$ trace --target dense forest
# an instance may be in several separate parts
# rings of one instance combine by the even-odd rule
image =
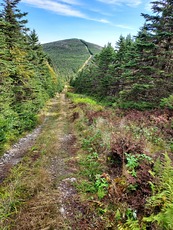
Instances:
[[[101,51],[102,47],[82,40],[80,39],[74,38],[72,39],[67,39],[43,44],[43,49],[48,55],[50,57],[55,70],[67,81],[73,77],[83,65],[87,59],[91,56],[97,54]]]
[[[2,151],[7,144],[14,140],[19,135],[25,131],[29,130],[35,126],[37,122],[36,114],[49,98],[54,96],[55,92],[60,91],[60,82],[58,81],[55,73],[49,62],[47,57],[43,51],[41,44],[40,44],[35,30],[31,31],[26,25],[28,21],[24,18],[28,13],[22,13],[18,8],[18,4],[21,0],[4,0],[1,5],[0,20],[0,140],[1,144],[0,151]]]
[[[114,48],[109,43],[98,53],[99,48],[82,40],[70,39],[70,44],[65,41],[49,43],[44,46],[40,44],[35,30],[30,30],[27,26],[26,13],[22,13],[18,7],[19,0],[3,0],[0,13],[0,155],[6,152],[0,159],[0,205],[0,229],[48,229],[141,230],[173,230],[173,224],[172,218],[173,210],[173,83],[173,0],[153,0],[152,5],[153,15],[142,14],[146,21],[134,38],[130,35],[125,37],[121,35]],[[17,140],[26,134],[33,135],[30,131],[41,123],[40,133],[30,145],[23,142],[19,147]],[[65,65],[61,66],[67,81],[64,91],[61,78],[57,73],[60,58]],[[78,69],[78,59],[81,55],[82,68]],[[54,48],[58,46],[62,50],[60,55]],[[67,49],[70,45],[71,52],[63,48],[64,44]],[[51,54],[49,58],[44,49]],[[41,110],[41,119],[38,118]],[[75,66],[75,71],[70,70]],[[11,147],[12,143],[17,143]]]
[[[129,35],[126,37],[120,36],[119,40],[117,41],[115,49],[109,44],[103,48],[100,54],[96,55],[92,63],[83,70],[72,83],[78,93],[84,93],[88,95],[97,97],[98,99],[105,100],[116,107],[125,108],[134,108],[141,109],[158,107],[163,106],[173,108],[173,98],[172,94],[173,90],[173,21],[173,4],[172,0],[166,0],[164,1],[153,1],[152,4],[153,15],[143,14],[142,15],[145,19],[145,23],[139,31],[136,37],[132,37]]]

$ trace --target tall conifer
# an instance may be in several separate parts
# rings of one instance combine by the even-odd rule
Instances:
[[[28,21],[22,18],[28,14],[26,13],[21,13],[17,6],[20,1],[21,0],[2,0],[5,2],[1,4],[3,7],[3,9],[1,13],[1,17],[4,19],[7,24],[5,28],[4,29],[4,33],[6,37],[6,41],[9,48],[10,49],[14,47],[20,45],[18,44],[24,40],[24,36],[23,35],[27,30],[28,29],[24,26],[27,22]]]
[[[153,15],[142,14],[146,21],[139,33],[136,40],[137,50],[138,55],[136,59],[136,67],[134,71],[132,84],[130,90],[124,92],[125,97],[123,98],[126,100],[130,100],[136,102],[142,102],[151,103],[154,105],[158,105],[162,97],[168,97],[173,90],[173,78],[172,74],[173,62],[173,50],[172,52],[173,44],[173,4],[172,0],[162,0],[158,1],[153,1],[152,4]]]

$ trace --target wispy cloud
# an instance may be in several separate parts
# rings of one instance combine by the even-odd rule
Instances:
[[[110,24],[110,22],[109,21],[105,19],[101,19],[93,18],[81,12],[80,10],[76,10],[74,6],[77,5],[81,5],[80,2],[79,2],[75,0],[38,0],[22,0],[23,3],[26,3],[38,8],[40,8],[54,12],[58,14],[66,16],[70,16],[82,18],[87,20]]]
[[[98,0],[96,1],[102,2],[106,4],[120,5],[123,4],[133,7],[135,7],[141,4],[143,2],[140,0]]]
[[[130,26],[127,25],[117,24],[113,26],[124,29],[133,30],[134,28]]]
[[[114,24],[108,20],[103,18],[100,18],[92,17],[88,15],[83,13],[83,12],[77,9],[80,7],[76,7],[82,4],[77,0],[35,0],[22,0],[23,3],[29,4],[35,7],[51,11],[60,15],[68,16],[77,17],[87,20],[93,21],[105,24],[109,24],[111,26],[117,27],[125,29],[134,29],[130,27],[125,25],[120,25]],[[109,4],[111,2],[115,2],[115,0],[107,0]],[[126,1],[124,0],[117,0],[117,2],[120,1]],[[98,0],[101,1],[105,1],[103,0]]]
[[[146,2],[145,9],[146,10],[150,12],[152,11],[151,6],[152,8],[152,5],[149,1],[147,4]]]
[[[100,22],[106,24],[111,24],[111,22],[105,19],[92,19],[95,21]]]
[[[109,11],[109,12],[99,9],[91,7],[88,7],[88,10],[91,12],[93,12],[97,14],[110,17],[111,16],[113,16],[113,13]]]
[[[78,1],[74,0],[58,0],[60,1],[56,0],[58,2],[66,3],[72,5],[80,5],[82,4]]]
[[[29,4],[36,7],[48,10],[62,15],[68,16],[72,16],[84,18],[87,16],[81,12],[80,11],[73,8],[72,5],[74,5],[78,4],[78,2],[74,0],[63,0],[59,1],[51,0],[44,0],[46,1],[40,0],[22,0],[22,2]]]
[[[88,19],[91,20],[103,23],[108,24],[111,26],[115,27],[129,30],[133,30],[134,28],[132,26],[120,24],[115,24],[107,20],[103,19]]]

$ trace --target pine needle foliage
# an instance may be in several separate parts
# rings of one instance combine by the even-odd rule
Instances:
[[[37,119],[36,115],[41,107],[42,108],[45,102],[57,92],[60,88],[59,81],[54,71],[50,66],[46,55],[43,51],[42,46],[40,45],[38,37],[35,31],[30,31],[26,26],[27,21],[25,17],[28,13],[22,13],[18,7],[19,0],[4,0],[1,5],[0,20],[0,152],[3,152],[10,143],[15,140],[17,136],[28,130],[32,129],[37,123]]]
[[[103,48],[99,55],[97,55],[91,64],[84,69],[72,83],[77,92],[96,96],[100,99],[106,99],[108,102],[116,107],[144,109],[148,108],[159,107],[163,100],[167,100],[172,93],[173,89],[173,77],[172,73],[173,67],[173,54],[172,50],[173,44],[173,5],[171,0],[161,0],[159,1],[152,1],[152,15],[146,14],[142,14],[145,20],[145,23],[134,38],[129,35],[125,37],[121,35],[117,43],[115,49],[109,44]]]

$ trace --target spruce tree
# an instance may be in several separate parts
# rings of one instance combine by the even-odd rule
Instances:
[[[173,2],[169,0],[164,0],[160,1],[152,1],[153,7],[152,5],[153,15],[143,14],[142,15],[146,20],[144,25],[140,31],[136,39],[137,51],[138,55],[136,57],[136,68],[133,69],[133,80],[131,86],[129,90],[124,90],[122,99],[126,100],[143,103],[148,103],[148,106],[158,106],[158,104],[162,98],[167,97],[172,93],[173,89],[173,78],[172,74],[173,62],[173,53],[172,49],[173,45]]]
[[[6,37],[6,41],[9,49],[14,48],[12,47],[18,46],[20,42],[23,42],[24,38],[23,34],[26,33],[27,29],[25,26],[25,25],[27,22],[28,21],[22,18],[28,14],[26,13],[21,13],[21,12],[18,8],[18,6],[17,6],[20,1],[21,0],[2,0],[5,2],[1,4],[3,6],[3,10],[1,12],[1,18],[3,18],[7,24],[5,28],[4,29],[4,33]]]
[[[116,44],[115,51],[114,59],[113,63],[109,67],[109,72],[108,70],[109,77],[109,81],[108,92],[109,96],[118,97],[119,92],[123,90],[125,87],[129,85],[129,78],[130,76],[129,67],[131,67],[135,64],[133,64],[136,51],[135,48],[135,43],[133,39],[130,34],[125,37],[121,35],[119,39]]]
[[[58,89],[56,76],[53,70],[49,65],[47,59],[39,42],[35,31],[32,31],[30,35],[28,35],[28,30],[25,25],[27,20],[23,19],[26,15],[26,13],[21,13],[18,7],[19,0],[4,0],[2,5],[3,9],[0,15],[0,143],[1,141],[0,150],[2,150],[5,143],[13,140],[18,134],[30,129],[36,124],[36,114],[43,105],[47,99],[54,95],[54,94]]]
[[[4,32],[4,27],[6,26],[6,22],[1,18],[0,19],[0,68],[1,76],[0,78],[4,77],[2,76],[4,71],[5,71],[8,63],[7,58],[8,60],[8,51],[6,43],[6,38]]]
[[[173,90],[173,78],[172,74],[173,66],[173,49],[172,51],[173,45],[173,0],[161,0],[159,1],[153,1],[152,4],[153,4],[152,8],[154,15],[142,14],[146,20],[146,29],[151,35],[153,46],[153,52],[152,52],[154,63],[152,63],[151,67],[154,67],[155,70],[153,76],[154,89],[152,91],[156,101],[159,102],[159,99],[169,96]]]

